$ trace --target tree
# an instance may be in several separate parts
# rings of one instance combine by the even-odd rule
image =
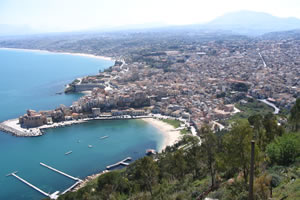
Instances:
[[[220,158],[221,164],[225,169],[226,171],[237,172],[242,171],[243,173],[244,182],[247,183],[248,181],[248,177],[250,169],[251,146],[251,141],[253,138],[253,130],[250,125],[247,121],[240,121],[234,125],[232,129],[228,134],[224,136],[223,142],[224,150],[221,154]],[[256,152],[255,159],[258,160],[258,148],[256,148]]]
[[[290,113],[290,117],[289,120],[292,125],[292,130],[295,131],[296,131],[300,130],[300,99],[299,97],[296,101],[295,105],[292,108]]]
[[[273,113],[268,113],[268,114],[264,116],[263,122],[266,132],[267,143],[269,143],[277,136],[281,136],[284,132],[284,128],[283,130],[281,126],[278,126],[276,118]]]
[[[256,140],[258,145],[261,150],[264,150],[266,145],[266,132],[264,128],[263,120],[263,116],[262,116],[259,114],[255,115],[253,115],[248,118],[248,122],[253,126],[254,136],[254,137]]]
[[[211,176],[211,187],[214,188],[215,186],[216,165],[216,161],[217,143],[217,139],[216,135],[212,132],[211,127],[210,127],[206,125],[202,127],[201,126],[200,133],[202,143],[201,144],[201,151],[203,154],[204,159]]]
[[[205,177],[206,175],[206,163],[202,161],[204,161],[203,155],[201,149],[202,147],[197,144],[198,145],[193,145],[188,151],[186,157],[187,165],[189,173],[190,171],[193,175],[194,179],[200,179]],[[199,141],[198,142],[199,144]]]
[[[152,187],[157,183],[158,179],[159,169],[157,163],[150,157],[147,156],[137,161],[134,167],[133,172],[133,180],[136,180],[143,190],[144,189],[145,189],[150,192],[150,193],[152,197],[153,192],[152,191]]]
[[[184,176],[187,170],[187,163],[185,159],[184,152],[181,150],[177,150],[173,155],[171,161],[171,166],[172,166],[170,170],[173,175],[178,179],[182,179]]]
[[[276,163],[282,165],[289,165],[289,164],[294,162],[296,158],[300,155],[300,138],[298,135],[294,134],[286,134],[281,137],[276,138],[275,141],[274,141],[267,146],[266,151],[271,160],[271,162]]]
[[[129,193],[130,188],[128,180],[122,176],[122,174],[118,171],[113,171],[105,174],[104,174],[99,178],[97,183],[98,189],[100,192],[101,190],[104,195],[106,199],[107,198],[112,194],[116,192],[123,193]]]

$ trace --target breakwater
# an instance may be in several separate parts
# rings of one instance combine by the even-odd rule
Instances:
[[[15,136],[20,137],[33,137],[40,136],[44,134],[44,130],[49,129],[62,127],[71,126],[71,125],[84,123],[95,120],[111,120],[130,119],[134,119],[149,118],[152,116],[104,116],[106,117],[87,118],[78,120],[74,120],[66,121],[55,123],[48,125],[44,125],[39,127],[33,128],[29,128],[29,129],[21,127],[19,123],[18,124],[18,119],[13,119],[5,121],[1,123],[0,124],[0,130],[4,132],[9,133]]]
[[[41,130],[36,128],[34,129],[26,130],[28,129],[21,130],[7,124],[4,124],[8,122],[7,121],[0,124],[0,130],[4,132],[9,133],[15,136],[22,137],[34,137],[43,135]]]

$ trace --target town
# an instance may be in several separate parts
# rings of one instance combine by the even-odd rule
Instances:
[[[116,35],[99,37],[105,39],[110,38],[111,47],[105,46],[94,49],[89,46],[90,40],[83,40],[80,47],[81,52],[109,56],[116,59],[115,65],[95,75],[79,78],[67,85],[66,92],[74,92],[91,91],[88,95],[83,96],[69,107],[63,105],[52,111],[43,111],[37,112],[29,110],[25,115],[20,117],[19,122],[25,127],[35,127],[56,122],[102,116],[122,116],[126,115],[141,116],[152,114],[159,114],[187,120],[199,130],[204,123],[215,123],[222,127],[218,121],[226,119],[240,111],[233,105],[238,102],[246,103],[250,99],[265,99],[284,110],[290,108],[300,93],[299,87],[300,83],[299,55],[300,43],[292,32],[289,37],[281,39],[280,35],[267,35],[262,38],[250,38],[239,36],[222,36],[222,40],[217,34],[213,38],[203,39],[204,35],[197,35],[186,38],[174,35],[175,40],[166,39],[164,34],[153,39],[153,33],[144,33],[135,37],[131,35],[124,37],[128,44],[118,45]],[[77,43],[75,42],[71,49],[60,49],[59,45],[55,47],[50,46],[47,50],[76,51]],[[37,47],[42,48],[38,41],[36,41]],[[15,43],[18,47],[26,44]],[[102,43],[100,39],[94,42]],[[129,45],[130,42],[134,43],[137,45]]]

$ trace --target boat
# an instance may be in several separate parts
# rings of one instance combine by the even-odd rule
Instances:
[[[88,145],[89,149],[90,148],[94,147],[92,145]]]
[[[68,155],[72,153],[72,151],[69,151],[64,154],[67,155]]]
[[[105,139],[109,137],[110,136],[102,136],[104,137],[100,137],[100,139]]]
[[[146,151],[146,155],[152,155],[156,154],[156,150],[152,149],[147,149]]]

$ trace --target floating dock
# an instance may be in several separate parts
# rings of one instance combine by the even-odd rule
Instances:
[[[40,161],[40,165],[41,165],[49,169],[65,176],[76,181],[83,181],[81,179],[77,178],[76,178],[61,171],[56,169],[41,162]]]
[[[53,199],[57,199],[58,197],[58,191],[52,194],[49,194],[40,189],[27,181],[16,175],[17,174],[14,174],[18,172],[14,172],[10,174],[9,175],[13,176],[22,182],[29,186],[35,190],[39,192],[45,196],[50,198]]]
[[[81,180],[81,179],[74,177],[61,171],[54,168],[43,163],[41,163],[39,164],[49,169],[58,173],[67,177],[76,181],[73,185],[68,188],[63,192],[60,194],[62,195],[68,192],[74,188],[79,184],[84,181]]]
[[[106,169],[108,170],[112,168],[114,168],[120,165],[128,166],[130,164],[125,162],[127,161],[131,161],[133,159],[130,157],[128,157],[114,164],[107,166]]]

